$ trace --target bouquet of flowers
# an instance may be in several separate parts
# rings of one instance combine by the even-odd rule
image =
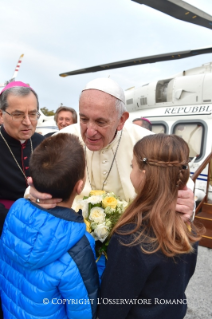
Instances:
[[[96,252],[98,257],[103,253],[106,257],[106,252],[109,241],[109,236],[112,229],[117,222],[121,215],[124,211],[128,204],[127,202],[118,198],[113,192],[109,193],[99,190],[92,190],[89,195],[80,200],[76,200],[74,207],[75,211],[82,210],[82,214],[86,225],[86,229],[94,238],[96,242]]]

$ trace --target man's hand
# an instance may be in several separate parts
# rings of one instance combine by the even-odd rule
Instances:
[[[187,188],[187,186],[185,186],[183,190],[179,190],[178,193],[178,195],[176,207],[176,211],[180,212],[182,214],[181,218],[185,221],[186,221],[190,220],[193,214],[194,204],[194,195],[191,189]]]
[[[32,178],[30,177],[26,180],[28,180],[28,185],[30,186],[29,195],[30,200],[45,209],[48,209],[56,207],[57,203],[61,202],[62,200],[63,199],[58,199],[54,198],[54,200],[50,194],[42,193],[38,192],[34,187]],[[36,201],[36,199],[39,199],[39,202]]]

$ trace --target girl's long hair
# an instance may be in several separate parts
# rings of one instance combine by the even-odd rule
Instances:
[[[130,246],[140,244],[143,252],[148,253],[153,253],[160,250],[167,256],[171,257],[177,254],[187,253],[192,251],[192,244],[200,239],[201,231],[192,224],[190,230],[188,226],[182,219],[179,212],[175,211],[178,193],[185,186],[189,176],[189,169],[188,165],[189,157],[189,149],[187,143],[181,138],[175,135],[156,134],[147,136],[138,141],[134,147],[133,151],[140,170],[145,170],[144,178],[141,182],[137,196],[129,206],[113,229],[113,233],[115,232],[122,235],[133,235],[132,240],[129,244],[124,244]],[[131,231],[125,232],[122,227],[127,224],[133,224],[136,226]]]

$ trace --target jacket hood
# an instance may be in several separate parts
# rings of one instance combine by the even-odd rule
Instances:
[[[24,199],[18,199],[12,206],[8,214],[5,222],[1,239],[4,253],[8,255],[10,259],[24,266],[29,269],[37,269],[45,266],[60,258],[64,254],[79,241],[86,231],[86,227],[81,214],[75,212],[74,210],[58,206],[49,210],[43,210],[38,206]]]

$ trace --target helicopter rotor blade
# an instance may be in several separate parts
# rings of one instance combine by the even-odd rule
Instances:
[[[9,82],[10,82],[14,81],[17,76],[20,66],[22,62],[23,56],[24,58],[24,54],[22,54],[19,59],[17,65],[15,69],[14,75],[13,76]]]
[[[91,67],[81,69],[63,73],[59,74],[62,77],[87,73],[102,71],[112,69],[114,69],[142,64],[152,63],[164,61],[181,59],[198,55],[212,53],[212,47],[208,47],[206,48],[175,52],[162,54],[150,56],[137,58],[133,59],[120,61]]]
[[[212,16],[199,9],[194,6],[187,3],[181,0],[130,0],[141,4],[143,4],[160,11],[173,17],[180,20],[201,26],[211,29],[212,29]]]

